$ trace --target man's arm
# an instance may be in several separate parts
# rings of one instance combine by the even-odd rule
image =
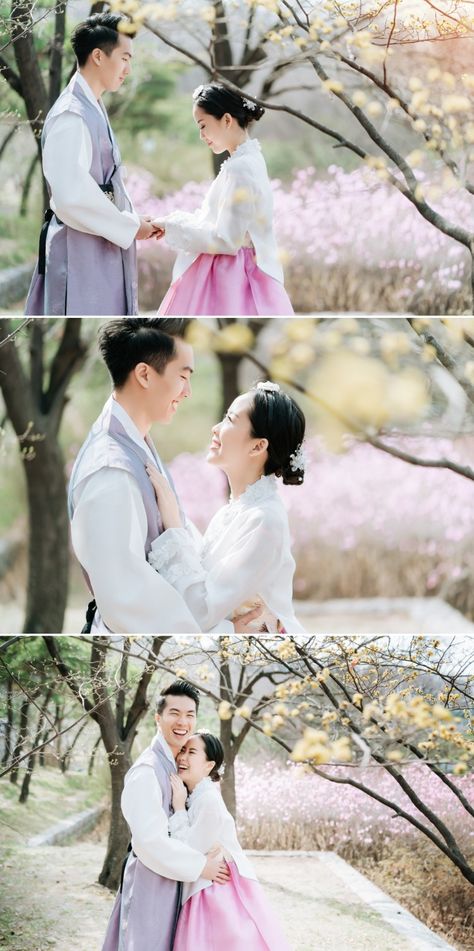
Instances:
[[[140,234],[141,220],[135,211],[120,211],[103,193],[89,171],[92,158],[92,143],[86,124],[80,116],[66,111],[53,119],[47,135],[43,155],[43,171],[52,191],[52,206],[59,219],[69,226],[81,232],[99,235],[125,249],[129,248],[135,238],[149,236]]]
[[[200,878],[207,863],[205,855],[180,841],[170,838],[168,832],[168,820],[163,808],[161,791],[152,768],[144,764],[133,770],[126,782],[122,795],[122,811],[132,833],[132,847],[139,860],[147,867],[158,874],[176,881],[193,882]]]
[[[103,469],[90,476],[76,491],[76,506],[72,526],[73,547],[80,562],[89,575],[99,610],[104,622],[112,632],[125,634],[150,633],[200,633],[199,625],[176,590],[147,563],[143,548],[148,526],[141,495],[135,479],[123,469]]]

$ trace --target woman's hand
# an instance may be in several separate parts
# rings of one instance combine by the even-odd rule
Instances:
[[[172,803],[174,812],[184,810],[188,794],[186,786],[177,774],[171,774],[170,778],[172,791]]]
[[[178,503],[175,494],[164,475],[154,466],[148,462],[146,469],[155,491],[164,529],[179,528],[183,527]]]
[[[156,219],[151,222],[155,230],[154,233],[154,237],[158,240],[165,236],[165,222],[161,219]]]

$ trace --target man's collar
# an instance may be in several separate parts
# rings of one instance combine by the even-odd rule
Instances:
[[[176,766],[176,762],[170,747],[160,731],[158,731],[157,736],[158,741],[163,751],[168,759],[172,762],[174,766]]]
[[[92,89],[85,78],[79,70],[72,76],[72,82],[78,82],[88,99],[92,102],[102,115],[104,115],[104,108],[100,100],[98,100],[94,93]]]
[[[156,459],[147,441],[142,436],[137,426],[126,411],[112,394],[111,399],[112,413],[121,423],[130,438],[142,449],[144,448],[156,466]]]

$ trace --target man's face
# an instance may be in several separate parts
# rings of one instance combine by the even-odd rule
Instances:
[[[191,377],[194,370],[194,359],[192,347],[179,338],[176,338],[176,357],[168,363],[164,372],[160,374],[151,368],[148,391],[150,416],[154,422],[166,425],[171,423],[181,402],[192,395],[191,382]]]
[[[196,728],[196,705],[194,700],[185,696],[175,696],[171,695],[166,697],[166,704],[162,714],[156,714],[156,721],[161,730],[163,737],[175,756],[193,734]]]
[[[109,54],[105,50],[99,49],[94,50],[91,55],[97,67],[101,82],[105,91],[110,92],[116,92],[129,74],[131,70],[131,60],[133,53],[132,39],[124,34],[119,34],[118,43]]]

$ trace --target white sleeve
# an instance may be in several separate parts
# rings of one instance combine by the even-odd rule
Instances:
[[[123,790],[121,804],[123,814],[131,831],[133,850],[141,862],[148,868],[160,875],[176,881],[193,882],[198,879],[206,863],[205,854],[169,836],[167,817],[163,808],[161,791],[152,767],[143,765],[133,770],[127,779]]]
[[[111,632],[119,634],[200,633],[200,628],[181,596],[146,560],[144,549],[147,532],[147,520],[142,498],[136,480],[124,470],[103,468],[90,477],[76,490],[78,495],[72,526],[73,546],[79,561],[89,576],[101,616]]]
[[[216,845],[221,844],[219,840],[222,828],[223,817],[214,800],[203,798],[200,802],[192,822],[189,821],[189,815],[185,810],[177,812],[168,820],[170,835],[174,840],[178,840],[199,851],[206,853]]]
[[[205,631],[216,625],[219,618],[229,615],[245,602],[257,595],[266,577],[274,571],[276,561],[279,557],[281,543],[277,530],[268,517],[258,510],[248,513],[242,520],[224,556],[215,565],[205,570],[199,552],[188,532],[184,529],[169,529],[153,542],[149,560],[155,569],[176,588]]]
[[[130,248],[140,225],[140,220],[136,212],[120,211],[103,193],[89,171],[92,158],[92,145],[89,130],[81,117],[71,112],[65,112],[54,118],[48,131],[43,152],[43,169],[52,193],[51,205],[60,220],[70,227],[82,232],[101,236],[124,249]]]
[[[221,253],[235,255],[244,244],[246,235],[255,215],[255,195],[253,183],[249,175],[235,168],[232,174],[229,170],[225,176],[219,196],[218,214],[215,223],[206,220],[202,213],[193,214],[179,211],[174,212],[162,219],[165,227],[165,240],[171,248],[194,254],[205,253],[216,254]]]

